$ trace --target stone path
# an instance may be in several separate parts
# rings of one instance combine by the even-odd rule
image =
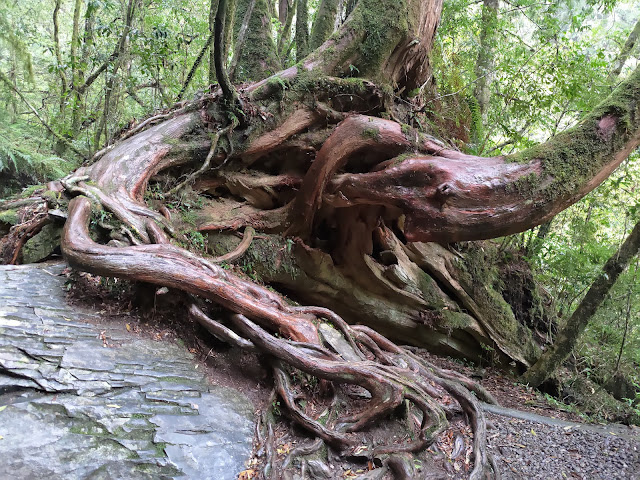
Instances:
[[[252,449],[254,408],[246,397],[231,389],[209,385],[186,348],[170,343],[140,338],[128,332],[124,325],[108,324],[95,312],[67,306],[64,293],[63,263],[12,267],[0,266],[0,459],[0,478],[25,479],[159,479],[184,478],[222,480],[236,479]]]

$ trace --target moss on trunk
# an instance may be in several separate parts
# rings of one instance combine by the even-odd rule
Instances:
[[[280,63],[278,59],[271,29],[271,19],[266,0],[256,0],[247,31],[247,36],[242,48],[234,74],[233,82],[243,82],[262,79],[277,72],[280,68]],[[235,15],[234,36],[237,36],[249,4],[249,0],[238,0]]]
[[[338,0],[322,0],[318,7],[310,38],[309,45],[312,50],[318,47],[327,40],[334,30],[336,18],[338,14]]]

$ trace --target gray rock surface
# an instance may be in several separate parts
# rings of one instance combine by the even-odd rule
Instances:
[[[34,263],[47,258],[59,247],[61,238],[62,228],[61,224],[55,224],[51,223],[44,226],[41,231],[27,241],[24,246],[22,251],[23,255],[23,262],[26,264]]]
[[[157,479],[184,478],[221,480],[237,478],[251,452],[253,434],[254,408],[246,397],[233,390],[208,384],[187,349],[175,344],[136,337],[122,325],[102,320],[98,313],[66,305],[61,263],[0,268],[0,459],[0,478],[25,479]]]

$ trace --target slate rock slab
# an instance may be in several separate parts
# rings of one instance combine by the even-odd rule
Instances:
[[[184,478],[221,480],[237,478],[251,454],[255,408],[247,398],[235,390],[210,385],[198,370],[192,356],[186,348],[170,343],[138,338],[126,330],[125,326],[103,323],[96,312],[67,305],[64,296],[63,263],[10,267],[0,265],[0,459],[0,478],[25,479],[161,479]]]

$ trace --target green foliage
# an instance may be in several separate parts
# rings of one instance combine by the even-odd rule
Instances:
[[[522,149],[565,129],[597,104],[611,90],[605,81],[615,57],[637,19],[637,10],[633,2],[571,2],[567,1],[540,3],[526,0],[514,8],[501,4],[496,26],[492,27],[493,41],[492,69],[488,74],[491,82],[491,96],[488,115],[481,129],[472,104],[469,113],[472,119],[468,133],[475,152],[490,151],[495,146],[508,143],[506,152]],[[438,101],[443,102],[444,115],[456,110],[456,96],[472,97],[476,82],[475,71],[480,47],[481,15],[481,3],[465,0],[454,0],[444,4],[441,26],[436,39],[436,49],[433,61],[438,87]]]
[[[640,155],[636,152],[623,166],[598,188],[582,200],[563,212],[554,219],[549,234],[543,239],[536,238],[532,233],[518,236],[523,246],[528,243],[536,248],[530,248],[529,262],[537,273],[536,277],[550,297],[554,299],[553,305],[562,319],[570,316],[602,269],[605,262],[616,250],[640,217],[639,199],[637,193],[640,187]],[[640,381],[640,373],[637,368],[640,363],[640,265],[637,257],[628,270],[623,272],[581,337],[574,352],[573,361],[576,371],[593,378],[598,382],[606,382],[617,370],[636,383]]]
[[[196,231],[190,231],[185,234],[188,241],[190,247],[195,250],[201,252],[206,252],[207,248],[207,240],[204,235],[200,232]]]
[[[40,147],[36,142],[34,128],[27,125],[17,124],[0,124],[0,173],[2,180],[0,180],[0,196],[6,195],[17,190],[24,184],[40,183],[62,177],[71,171],[76,166],[75,162],[63,159]]]

